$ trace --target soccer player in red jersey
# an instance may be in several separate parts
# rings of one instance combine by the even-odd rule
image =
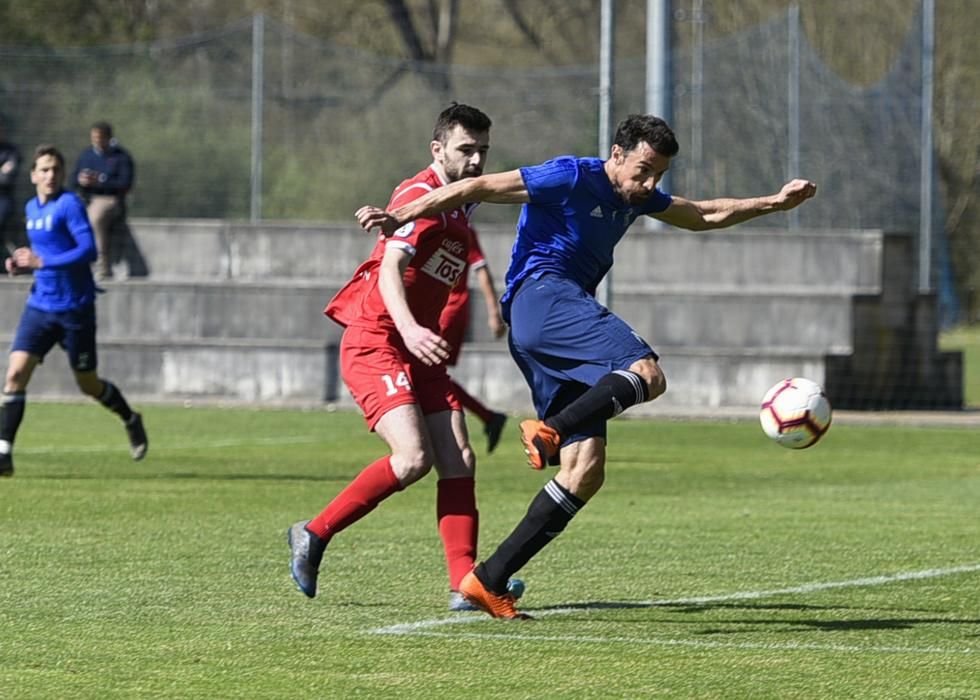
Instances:
[[[450,344],[451,350],[445,365],[456,366],[469,322],[469,298],[468,273],[472,270],[476,277],[488,314],[488,325],[494,337],[500,339],[507,331],[501,315],[492,276],[475,232],[473,231],[467,265],[457,284],[453,287],[447,303],[440,316],[439,335]],[[484,426],[484,432],[487,437],[487,451],[491,454],[499,442],[507,418],[505,414],[491,410],[457,383],[452,381],[453,389],[465,409],[477,416]]]
[[[439,319],[452,290],[465,272],[473,235],[468,219],[471,207],[463,205],[430,218],[419,218],[387,236],[381,234],[369,258],[359,266],[351,280],[328,304],[324,313],[345,328],[340,347],[342,377],[363,412],[369,428],[383,438],[392,452],[365,467],[313,520],[296,522],[287,532],[291,551],[291,574],[299,590],[312,599],[316,594],[319,567],[324,551],[331,538],[376,508],[383,500],[425,476],[434,466],[438,474],[436,514],[449,572],[452,609],[472,609],[457,593],[459,581],[474,567],[479,519],[475,497],[475,457],[469,442],[462,407],[445,367],[453,349],[439,333]],[[482,174],[489,146],[490,119],[477,108],[455,103],[439,115],[430,145],[433,161],[426,169],[397,186],[388,206],[399,207],[443,185]]]

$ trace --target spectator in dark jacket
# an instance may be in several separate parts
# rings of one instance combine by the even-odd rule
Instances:
[[[21,156],[17,146],[5,140],[5,131],[6,125],[4,119],[0,115],[0,259],[7,257],[6,251],[3,247],[5,240],[5,231],[16,210],[14,198],[14,191],[21,160]]]
[[[128,234],[126,219],[126,197],[134,183],[134,165],[131,155],[114,140],[111,124],[105,122],[97,122],[91,126],[90,135],[92,146],[80,154],[71,180],[86,203],[86,210],[94,232],[98,255],[95,265],[96,279],[108,279],[113,276],[112,261],[120,257],[119,252]]]

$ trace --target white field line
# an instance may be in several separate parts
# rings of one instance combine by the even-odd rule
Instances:
[[[517,639],[587,643],[616,643],[717,648],[789,650],[818,650],[848,652],[870,651],[888,653],[925,653],[972,654],[980,651],[972,648],[958,649],[927,647],[863,646],[798,643],[730,643],[709,641],[645,638],[523,635],[493,633],[447,632],[434,631],[436,628],[487,621],[486,615],[473,614],[394,625],[367,630],[372,634],[442,637],[461,637]],[[688,605],[702,605],[717,602],[758,599],[784,595],[816,592],[825,590],[879,586],[891,583],[927,579],[980,571],[980,563],[943,568],[939,568],[831,582],[817,582],[775,589],[736,592],[725,594],[621,603],[625,607],[662,607]],[[608,610],[616,605],[549,609],[535,612],[535,618],[576,613],[587,613],[591,610]]]
[[[218,449],[233,447],[282,445],[287,444],[312,444],[325,441],[323,438],[314,436],[286,436],[278,437],[216,440],[198,443],[156,444],[155,450],[175,450]],[[112,453],[119,452],[123,447],[108,444],[104,445],[78,446],[60,446],[17,447],[17,454],[66,454],[89,453]]]

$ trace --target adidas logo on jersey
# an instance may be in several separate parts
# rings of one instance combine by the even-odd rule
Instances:
[[[594,218],[603,218],[604,216],[603,212],[600,206],[598,205],[591,211],[590,216]]]

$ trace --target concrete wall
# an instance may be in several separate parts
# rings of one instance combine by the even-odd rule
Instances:
[[[637,227],[619,245],[612,280],[612,307],[657,349],[668,377],[669,392],[654,405],[665,408],[752,407],[771,384],[789,375],[806,376],[825,383],[838,405],[865,407],[961,405],[960,358],[936,351],[935,300],[915,295],[912,238],[879,231],[822,231],[788,232],[739,228],[715,232],[645,231]],[[135,397],[156,398],[206,397],[245,400],[351,403],[336,371],[336,348],[341,330],[322,315],[323,307],[375,245],[375,237],[350,226],[181,220],[135,220],[130,226],[149,275],[128,278],[124,263],[98,300],[101,369]],[[471,340],[453,374],[475,393],[501,409],[529,412],[529,394],[502,341],[494,341],[486,326],[486,313],[478,294],[472,305]],[[0,342],[9,343],[28,289],[28,279],[0,280]],[[501,292],[514,235],[511,227],[483,227],[480,239]],[[32,392],[55,395],[74,392],[71,378],[55,352],[30,387]]]

